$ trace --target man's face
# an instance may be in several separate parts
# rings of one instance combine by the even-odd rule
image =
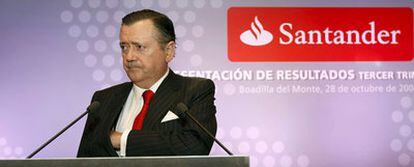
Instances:
[[[143,20],[135,23],[131,25],[122,25],[120,32],[120,44],[122,52],[123,63],[123,67],[131,81],[138,86],[144,88],[148,88],[152,86],[159,78],[161,78],[166,71],[168,67],[168,62],[170,62],[174,56],[175,48],[175,43],[171,42],[166,45],[161,45],[156,39],[159,34],[153,24],[151,20]]]

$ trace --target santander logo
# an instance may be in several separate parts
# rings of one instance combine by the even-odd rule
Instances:
[[[270,32],[265,30],[262,25],[257,16],[255,16],[254,20],[255,21],[251,23],[250,29],[244,32],[240,35],[240,39],[244,44],[254,46],[262,46],[268,44],[273,40],[273,36]]]
[[[230,7],[227,12],[227,48],[229,60],[233,62],[306,62],[317,61],[322,62],[353,61],[413,61],[414,57],[413,20],[413,12],[412,8],[406,7],[392,7],[388,8],[384,7],[244,7]]]

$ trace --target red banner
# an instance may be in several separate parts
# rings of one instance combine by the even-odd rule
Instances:
[[[414,58],[413,45],[413,10],[410,8],[381,8],[377,7],[373,8],[347,7],[268,7],[232,7],[228,9],[228,19],[227,23],[228,31],[228,56],[231,61],[236,62],[253,62],[262,61],[266,62],[289,61],[295,62],[318,61],[410,61]]]

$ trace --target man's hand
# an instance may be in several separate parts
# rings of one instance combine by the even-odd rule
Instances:
[[[111,131],[110,137],[112,145],[115,149],[120,149],[120,144],[122,133],[115,131]]]

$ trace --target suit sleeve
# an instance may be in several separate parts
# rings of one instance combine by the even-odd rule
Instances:
[[[78,157],[85,157],[90,156],[88,152],[87,146],[88,148],[89,132],[88,127],[92,126],[90,125],[92,121],[90,120],[92,119],[88,113],[87,117],[87,120],[85,124],[85,125],[81,139],[81,141],[78,149],[77,156]],[[97,93],[95,92],[92,98],[91,103],[96,100],[95,99]]]
[[[96,132],[96,128],[101,120],[96,116],[98,111],[93,111],[87,115],[87,119],[86,122],[77,154],[77,157],[88,157],[109,156],[108,150],[112,147],[107,146],[107,141],[102,138],[103,134],[99,133],[99,136]],[[95,92],[92,98],[91,102],[98,101],[101,94],[98,90],[97,92]]]
[[[137,131],[133,130],[129,133],[127,141],[126,155],[129,156],[152,155],[208,155],[211,149],[214,140],[208,136],[192,121],[188,119],[180,121],[182,122],[174,121],[169,122],[173,128],[168,130],[145,130]],[[186,101],[190,113],[214,135],[216,134],[217,127],[216,116],[215,118],[216,108],[214,104],[215,97],[214,99],[215,88],[214,83],[210,80],[203,80],[193,89],[195,89],[192,94]]]

